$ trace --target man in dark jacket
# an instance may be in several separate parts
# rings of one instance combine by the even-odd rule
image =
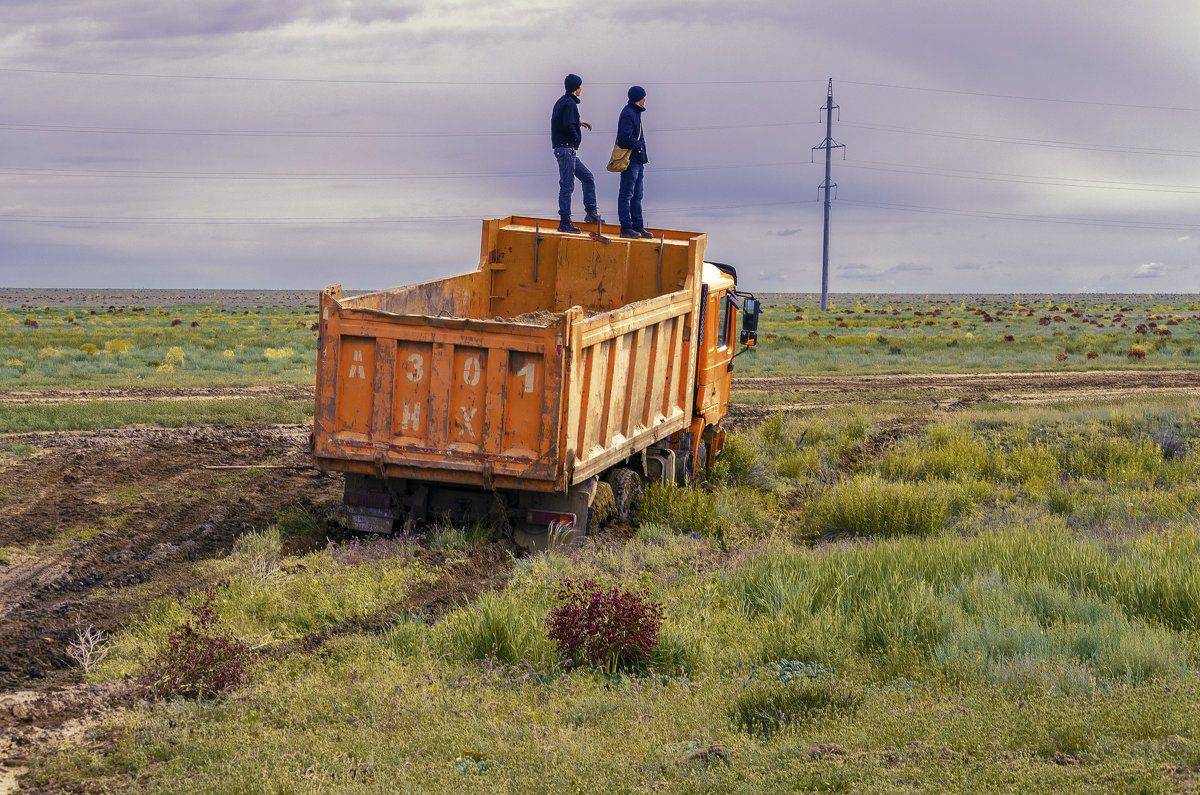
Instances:
[[[632,86],[628,91],[628,102],[620,114],[617,129],[616,146],[631,150],[630,161],[625,171],[621,172],[618,196],[618,213],[621,229],[621,237],[629,238],[654,237],[645,228],[642,214],[643,178],[644,166],[648,161],[646,146],[641,117],[645,109],[646,90],[639,86]]]
[[[577,75],[569,74],[564,81],[565,93],[554,105],[551,120],[552,147],[559,167],[559,209],[560,221],[558,232],[581,233],[580,229],[571,223],[571,199],[576,177],[582,185],[586,215],[584,221],[590,224],[603,222],[598,213],[594,177],[587,167],[578,159],[577,151],[581,142],[581,128],[592,129],[590,123],[580,120],[579,108],[582,80]]]

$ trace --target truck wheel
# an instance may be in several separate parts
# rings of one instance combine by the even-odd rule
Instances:
[[[706,473],[707,451],[707,444],[701,439],[697,452],[693,468],[694,476],[694,480],[698,480],[704,477]]]
[[[596,487],[596,491],[589,509],[588,530],[589,535],[599,532],[614,514],[615,508],[614,490],[609,482],[599,482]]]
[[[643,484],[641,476],[636,472],[627,468],[618,468],[608,475],[607,481],[612,488],[614,503],[614,514],[616,518],[625,521],[632,519],[643,492]]]

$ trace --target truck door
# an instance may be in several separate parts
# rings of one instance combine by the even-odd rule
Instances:
[[[725,407],[728,402],[731,380],[730,364],[733,357],[736,339],[734,332],[737,311],[730,294],[733,288],[732,280],[726,285],[711,285],[707,293],[704,315],[704,327],[701,346],[698,353],[699,359],[696,401],[696,413],[705,418],[706,424],[717,424],[725,413]]]

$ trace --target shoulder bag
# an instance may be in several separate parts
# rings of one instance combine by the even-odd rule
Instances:
[[[610,159],[606,167],[607,171],[616,173],[623,172],[629,167],[632,150],[615,145],[614,146]],[[639,124],[639,132],[638,139],[641,140],[641,128]]]

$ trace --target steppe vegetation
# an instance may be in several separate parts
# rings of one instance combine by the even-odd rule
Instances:
[[[735,434],[705,489],[650,489],[634,535],[514,560],[507,583],[432,620],[404,608],[413,592],[445,575],[418,562],[415,540],[358,541],[299,556],[283,554],[287,533],[275,526],[244,537],[228,556],[205,564],[216,612],[230,634],[255,652],[248,683],[220,698],[175,698],[138,705],[35,763],[31,783],[136,783],[159,791],[636,791],[937,790],[1174,791],[1187,788],[1200,763],[1200,537],[1194,524],[1200,502],[1200,403],[1187,397],[1118,404],[977,408],[950,414],[851,407],[817,416],[779,417]],[[555,642],[550,618],[562,605],[564,583],[585,581],[638,594],[663,612],[661,628],[650,653],[618,663],[581,660]],[[158,602],[114,640],[92,679],[145,676],[188,615],[188,601]],[[463,555],[485,540],[460,537]],[[881,455],[870,454],[884,436],[894,441]]]
[[[239,384],[311,383],[316,343],[314,307],[260,306],[245,309],[209,304],[162,307],[123,306],[81,307],[30,306],[0,308],[0,389],[75,389],[109,387],[176,387]]]
[[[725,451],[698,489],[648,488],[632,526],[538,555],[508,558],[499,581],[446,603],[428,597],[452,584],[457,566],[500,546],[483,527],[435,525],[420,538],[337,539],[313,549],[309,543],[332,518],[293,511],[242,536],[226,554],[194,564],[209,590],[155,601],[109,639],[86,681],[140,683],[161,695],[131,704],[32,760],[25,784],[46,788],[180,792],[644,792],[923,791],[1188,792],[1200,781],[1200,401],[1191,395],[1027,405],[988,403],[942,411],[914,402],[879,405],[866,401],[774,416],[731,432]],[[762,327],[763,347],[738,359],[738,374],[819,373],[836,360],[844,372],[1196,366],[1197,305],[1140,299],[1072,300],[1070,312],[1011,298],[868,302],[835,320],[776,295]],[[198,687],[171,684],[199,657],[219,676]],[[163,338],[153,357],[180,346],[186,369],[197,360],[183,338]],[[31,451],[12,445],[0,466],[26,460]],[[253,383],[257,358],[241,377]]]
[[[842,299],[823,314],[809,297],[774,294],[766,301],[761,348],[739,360],[740,375],[815,373],[913,373],[1050,370],[1142,367],[1153,369],[1197,366],[1200,362],[1200,302],[1195,297],[1086,295],[1064,296],[881,296]]]

